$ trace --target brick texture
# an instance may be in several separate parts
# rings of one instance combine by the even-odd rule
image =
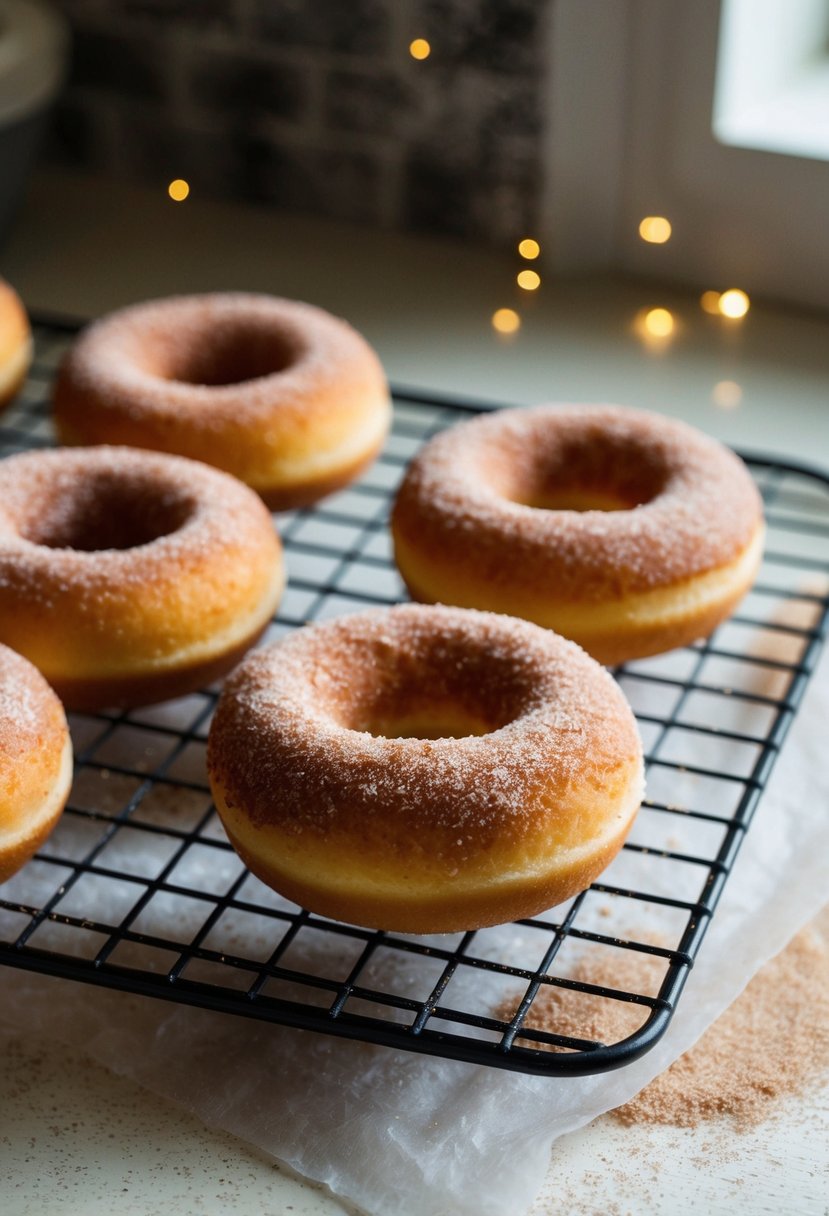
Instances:
[[[550,0],[55,0],[72,24],[74,49],[72,73],[53,124],[49,155],[57,163],[79,165],[164,188],[172,176],[186,177],[195,192],[390,227],[447,234],[498,246],[533,228],[539,214],[545,56]],[[414,37],[427,37],[433,49],[428,59],[416,62],[407,51]]]

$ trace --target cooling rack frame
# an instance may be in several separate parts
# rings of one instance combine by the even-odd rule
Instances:
[[[156,787],[202,796],[207,782],[171,776],[186,751],[201,746],[216,691],[199,692],[192,720],[184,730],[155,725],[136,713],[84,714],[85,740],[76,750],[76,772],[94,771],[132,780],[136,787],[117,812],[81,806],[72,796],[65,816],[99,834],[84,855],[68,859],[47,842],[30,867],[53,867],[56,881],[48,899],[25,900],[27,866],[0,894],[0,919],[28,923],[0,944],[0,964],[306,1030],[512,1070],[551,1076],[582,1075],[620,1067],[648,1051],[666,1030],[819,654],[829,619],[829,577],[821,593],[794,588],[795,574],[829,576],[829,562],[771,549],[766,560],[784,571],[778,586],[758,585],[757,594],[811,607],[813,619],[801,627],[748,618],[741,609],[730,623],[798,638],[799,652],[790,661],[746,654],[718,643],[719,631],[705,643],[685,649],[686,674],[670,675],[633,664],[616,669],[617,677],[668,688],[676,695],[669,713],[637,715],[650,731],[647,765],[736,786],[729,814],[645,799],[648,812],[685,817],[722,832],[712,856],[698,856],[630,841],[625,846],[656,867],[663,861],[681,863],[704,875],[695,899],[619,887],[603,876],[580,896],[547,915],[516,923],[516,931],[544,944],[531,967],[477,949],[480,932],[421,939],[346,926],[284,904],[266,905],[243,894],[250,879],[243,868],[223,890],[206,892],[173,880],[189,849],[233,853],[219,834],[207,834],[216,817],[209,802],[197,820],[182,825],[141,821],[142,803]],[[388,588],[393,575],[383,541],[392,487],[415,447],[451,422],[498,406],[399,386],[394,393],[397,414],[389,445],[372,473],[344,496],[279,518],[289,571],[289,606],[276,615],[276,628],[285,631],[339,607],[395,602]],[[762,454],[741,453],[760,481],[770,516],[786,535],[829,537],[829,473]],[[48,425],[48,390],[57,355],[79,325],[63,317],[41,316],[35,326],[38,353],[23,401],[0,420],[0,455],[52,443]],[[605,1043],[532,1026],[532,1006],[540,991],[552,988],[643,1007],[643,1024],[619,1041]],[[558,957],[566,943],[604,947],[649,957],[665,967],[657,993],[612,988],[554,972]],[[584,921],[584,905],[591,894],[612,901],[630,900],[686,918],[672,945],[609,935]],[[666,761],[659,751],[674,729],[754,750],[751,766],[740,772]],[[136,829],[175,843],[163,865],[150,877],[111,868],[100,860],[120,831]],[[722,730],[683,720],[689,697],[736,697],[767,714],[762,734]],[[101,922],[60,907],[86,877],[136,887],[136,899],[116,923]],[[201,900],[207,914],[187,941],[134,927],[158,894]],[[445,1004],[458,972],[514,983],[516,996],[510,1017]],[[210,946],[211,932],[230,914],[263,917],[274,930],[274,947],[265,959]],[[408,963],[430,965],[436,976],[425,997],[359,982],[386,950]],[[345,975],[318,975],[285,962],[301,933],[310,930],[352,953]],[[702,677],[710,660],[746,664],[783,675],[786,689],[774,695],[718,686]],[[175,742],[157,765],[119,764],[100,760],[108,745],[127,730],[175,737]],[[178,956],[166,971],[116,962],[120,946],[126,945]],[[74,932],[72,950],[37,945],[38,932],[46,926]],[[292,554],[302,555],[327,570],[326,576],[291,575]],[[195,961],[219,967],[224,984],[187,977]],[[387,588],[376,592],[347,582],[357,568]],[[315,524],[346,537],[343,542],[314,539]],[[78,952],[77,941],[106,939],[93,953]],[[281,983],[291,996],[268,993],[274,982]],[[242,975],[255,977],[247,986],[230,985]]]

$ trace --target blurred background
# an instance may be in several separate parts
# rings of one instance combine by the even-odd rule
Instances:
[[[42,163],[172,191],[348,220],[377,228],[444,235],[495,248],[510,248],[528,233],[540,241],[542,262],[564,273],[617,269],[699,286],[730,282],[767,297],[829,308],[829,2],[823,0],[474,0],[52,0],[0,0],[0,158],[8,235],[12,208],[37,147]],[[672,227],[658,224],[639,232],[641,219],[664,216]]]
[[[608,400],[675,413],[733,444],[829,457],[829,0],[443,0],[0,0],[0,268],[33,312],[88,318],[133,301],[180,292],[243,289],[307,299],[351,320],[372,341],[395,382],[505,403]]]
[[[56,105],[45,157],[51,162],[160,186],[180,176],[199,194],[276,206],[388,227],[445,233],[502,244],[536,222],[540,209],[540,168],[545,62],[550,5],[529,0],[483,3],[478,0],[192,0],[55,0],[52,10],[67,22],[71,36],[68,74]]]

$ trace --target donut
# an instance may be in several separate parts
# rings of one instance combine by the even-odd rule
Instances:
[[[0,411],[10,404],[24,381],[32,360],[33,344],[30,326],[26,312],[18,296],[8,283],[0,279]]]
[[[32,660],[71,709],[142,705],[189,692],[227,672],[262,633],[277,606],[284,583],[281,548],[267,510],[255,494],[232,477],[194,461],[119,447],[31,451],[0,460],[0,640]]]
[[[0,882],[5,882],[30,859],[51,832],[67,801],[72,779],[72,749],[64,711],[58,698],[37,670],[26,659],[0,644]]]
[[[653,413],[613,406],[544,406],[498,411],[444,431],[423,447],[410,465],[396,498],[391,523],[396,563],[413,599],[497,611],[526,618],[576,641],[599,661],[608,665],[660,653],[707,636],[731,612],[752,583],[761,560],[764,532],[761,499],[748,471],[736,454],[688,425]]]
[[[374,928],[418,934],[468,930],[536,914],[583,890],[620,850],[644,791],[642,751],[633,715],[612,677],[577,646],[533,624],[498,614],[407,604],[311,626],[249,656],[223,689],[208,739],[208,770],[217,809],[232,844],[254,874],[285,897],[321,915]]]
[[[389,390],[380,363],[364,339],[343,321],[311,305],[262,295],[230,293],[171,298],[139,304],[114,313],[87,328],[69,351],[59,371],[54,396],[55,421],[62,442],[69,444],[123,444],[195,458],[231,473],[255,489],[273,511],[306,505],[350,482],[375,458],[386,436],[390,418]]]

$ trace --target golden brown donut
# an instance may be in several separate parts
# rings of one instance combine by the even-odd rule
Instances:
[[[227,672],[262,633],[277,606],[284,584],[281,548],[266,508],[252,491],[231,477],[197,462],[132,449],[102,447],[29,452],[0,460],[0,640],[32,660],[69,707],[82,709],[143,704],[189,692]]]
[[[396,562],[413,598],[515,614],[550,628],[578,642],[598,660],[608,665],[669,650],[708,635],[732,610],[751,585],[761,560],[764,529],[760,496],[741,460],[721,444],[684,423],[651,413],[613,406],[543,406],[495,412],[442,433],[423,448],[409,467],[393,508],[392,525]]]
[[[54,398],[56,425],[64,444],[124,444],[191,457],[230,472],[256,490],[274,511],[307,504],[347,484],[376,457],[389,427],[390,411],[388,386],[378,358],[362,337],[343,321],[311,305],[261,295],[230,293],[162,299],[122,309],[90,326],[75,343],[59,371]]]
[[[618,852],[640,804],[643,786],[642,751],[633,715],[612,677],[576,645],[525,621],[462,609],[405,605],[311,626],[249,656],[227,683],[218,704],[208,740],[208,766],[215,802],[231,842],[254,874],[283,895],[319,914],[375,928],[420,933],[466,930],[533,915],[584,889]]]
[[[40,674],[28,661],[0,644],[0,882],[4,882],[30,859],[51,832],[67,801],[72,779],[72,749],[64,712],[58,698]]]
[[[31,363],[33,351],[33,343],[28,317],[20,299],[8,283],[0,279],[0,411],[9,405],[23,383]]]

